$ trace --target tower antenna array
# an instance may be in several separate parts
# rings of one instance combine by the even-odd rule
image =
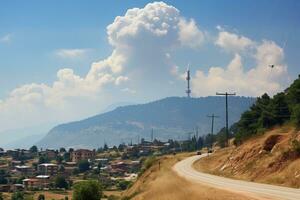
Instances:
[[[186,75],[187,85],[187,91],[186,89],[187,97],[190,98],[191,97],[191,93],[190,82],[191,76],[190,78],[190,73],[189,64],[188,67],[186,74],[187,76]]]

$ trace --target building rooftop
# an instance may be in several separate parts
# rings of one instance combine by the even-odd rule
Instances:
[[[49,163],[44,163],[39,165],[40,166],[46,166],[44,167],[53,166],[59,166],[57,164]]]
[[[51,177],[47,175],[39,175],[35,177],[38,179],[49,179]]]
[[[16,166],[17,169],[28,169],[32,167],[29,166],[24,165],[20,166]]]

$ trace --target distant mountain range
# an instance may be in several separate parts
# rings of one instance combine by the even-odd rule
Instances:
[[[0,147],[7,149],[24,148],[28,148],[32,146],[34,144],[42,139],[47,133],[56,123],[50,123],[48,124],[39,125],[32,127],[26,127],[18,129],[7,130],[3,131],[0,132],[1,139],[0,140]]]
[[[161,140],[174,139],[187,139],[197,126],[200,135],[206,134],[210,132],[211,123],[207,115],[213,114],[221,116],[216,120],[215,127],[215,131],[225,126],[225,101],[224,97],[212,96],[210,97],[193,98],[179,97],[170,97],[156,101],[144,104],[124,106],[119,107],[111,111],[88,118],[83,120],[60,125],[55,127],[41,140],[37,144],[39,147],[48,148],[71,147],[76,148],[95,148],[103,146],[105,142],[109,145],[117,145],[124,142],[127,143],[131,142],[136,143],[140,138],[150,139],[151,128],[154,132],[154,137]],[[240,117],[241,113],[250,107],[254,102],[256,98],[244,97],[229,97],[229,123],[231,124],[237,121]]]

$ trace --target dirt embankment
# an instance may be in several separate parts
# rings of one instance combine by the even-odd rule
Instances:
[[[286,126],[284,127],[276,128],[263,135],[252,138],[247,141],[239,147],[228,147],[230,148],[216,150],[214,154],[206,158],[204,158],[195,163],[194,166],[198,170],[217,175],[233,178],[245,180],[279,185],[300,188],[300,152],[295,149],[292,143],[296,141],[300,142],[300,132],[292,128]]]
[[[203,185],[190,182],[180,177],[171,169],[174,164],[179,161],[188,156],[188,154],[181,154],[174,156],[165,156],[160,159],[161,166],[159,170],[158,161],[140,177],[134,185],[127,191],[122,195],[125,196],[132,197],[132,199],[137,200],[147,199],[148,200],[213,200],[222,200],[226,199],[233,200],[249,200],[254,198],[249,198],[241,195],[218,189],[213,188]]]

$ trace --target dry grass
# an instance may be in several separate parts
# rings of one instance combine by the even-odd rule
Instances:
[[[143,174],[131,188],[122,195],[125,196],[130,196],[135,200],[144,200],[142,199],[151,200],[228,200],[249,200],[254,198],[249,198],[242,195],[218,189],[213,188],[203,185],[190,182],[180,177],[171,169],[174,164],[184,158],[190,155],[188,154],[180,154],[175,156],[165,156],[160,159],[161,165],[160,171],[158,168],[158,162]]]
[[[45,199],[48,200],[48,199],[51,200],[53,199],[58,200],[64,199],[67,195],[68,197],[68,199],[71,200],[72,198],[72,192],[70,191],[68,191],[64,193],[57,193],[49,191],[44,191],[46,192],[38,192],[34,194],[34,199],[37,199],[39,195],[39,194],[43,194],[45,195]]]
[[[284,156],[284,152],[291,152],[291,140],[298,138],[300,133],[296,131],[292,127],[282,127],[276,128],[263,135],[252,138],[237,148],[233,147],[218,150],[212,155],[210,157],[204,158],[195,163],[194,166],[198,170],[217,175],[233,178],[245,180],[279,185],[300,188],[300,161],[299,157],[288,156]],[[270,139],[277,138],[273,136],[280,136],[276,144],[272,147],[270,151],[266,151],[266,145],[269,144]]]

